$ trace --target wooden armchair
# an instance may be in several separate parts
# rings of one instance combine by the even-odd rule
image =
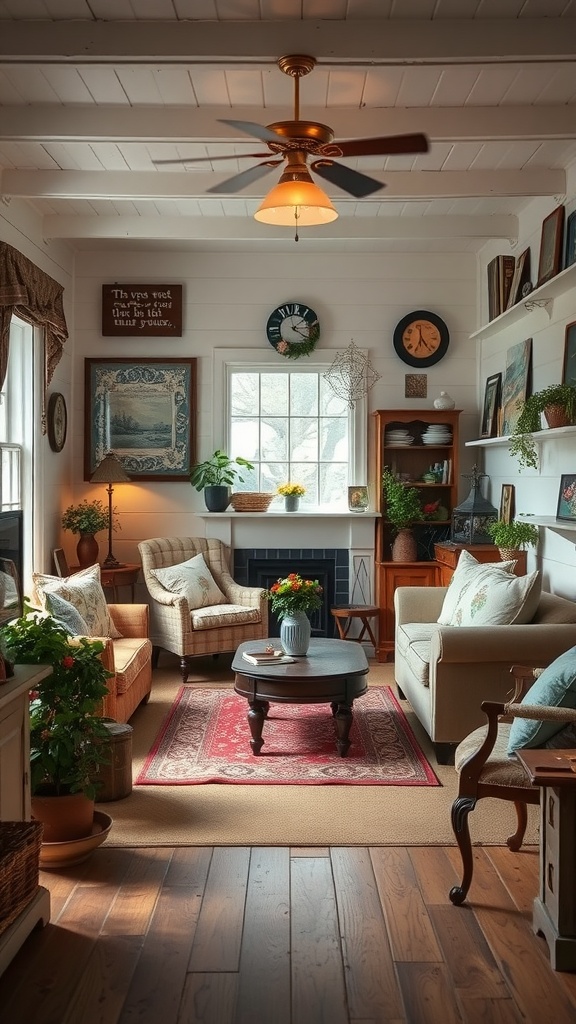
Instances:
[[[517,821],[516,831],[506,839],[509,849],[516,851],[521,848],[527,825],[527,805],[540,803],[540,788],[532,785],[526,772],[518,760],[506,755],[511,724],[515,717],[543,721],[553,720],[562,724],[576,723],[576,710],[560,707],[522,704],[518,701],[541,669],[516,666],[511,670],[516,682],[512,701],[505,703],[484,701],[481,706],[488,719],[488,725],[474,731],[458,745],[455,756],[455,768],[459,776],[459,790],[451,811],[452,825],[462,858],[463,872],[461,884],[452,888],[448,896],[454,905],[461,905],[465,900],[472,881],[473,869],[472,845],[467,817],[481,798],[490,797],[511,801],[515,805]]]

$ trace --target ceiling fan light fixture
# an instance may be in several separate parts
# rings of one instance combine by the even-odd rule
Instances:
[[[299,226],[309,226],[325,224],[337,219],[338,214],[327,195],[312,182],[291,181],[278,183],[267,195],[254,215],[259,222],[281,226],[293,226],[296,220]]]

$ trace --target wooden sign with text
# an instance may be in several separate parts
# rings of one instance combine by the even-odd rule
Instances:
[[[182,285],[165,285],[114,284],[102,286],[102,336],[158,337],[182,336]]]

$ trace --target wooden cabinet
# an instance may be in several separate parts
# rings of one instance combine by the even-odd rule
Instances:
[[[376,563],[376,590],[379,615],[378,643],[376,652],[378,661],[386,661],[394,652],[395,617],[394,612],[394,594],[397,587],[414,586],[433,586],[438,585],[438,567],[436,562],[428,561],[406,563],[396,562]]]
[[[394,622],[393,599],[396,586],[431,586],[439,584],[438,569],[435,560],[434,545],[449,537],[451,512],[457,504],[459,469],[459,410],[403,409],[399,410],[380,410],[374,413],[376,432],[374,448],[377,509],[381,514],[376,521],[375,552],[377,602],[380,608],[379,627],[378,660],[386,660],[394,650]],[[392,561],[393,528],[387,520],[381,481],[385,466],[408,487],[414,487],[419,491],[422,507],[437,503],[446,511],[444,520],[427,520],[413,524],[418,546],[418,561],[406,563]],[[446,425],[449,441],[439,434],[440,443],[433,437],[439,425]],[[424,478],[435,475],[433,481]]]
[[[447,586],[450,582],[462,550],[466,550],[479,562],[484,563],[501,561],[499,550],[495,545],[469,545],[447,542],[434,545],[435,558],[438,564],[438,585]],[[520,551],[514,571],[517,576],[525,575],[527,570],[527,559],[525,551]]]

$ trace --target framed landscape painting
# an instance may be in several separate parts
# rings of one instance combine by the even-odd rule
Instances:
[[[512,433],[520,413],[521,404],[528,395],[530,378],[532,339],[530,338],[512,347],[507,350],[506,367],[502,390],[502,426],[501,433],[505,436]]]
[[[129,358],[86,358],[85,363],[85,406],[84,479],[88,480],[108,451],[113,450],[129,476],[145,480],[188,480],[190,468],[195,459],[196,359],[154,358],[137,360]]]

